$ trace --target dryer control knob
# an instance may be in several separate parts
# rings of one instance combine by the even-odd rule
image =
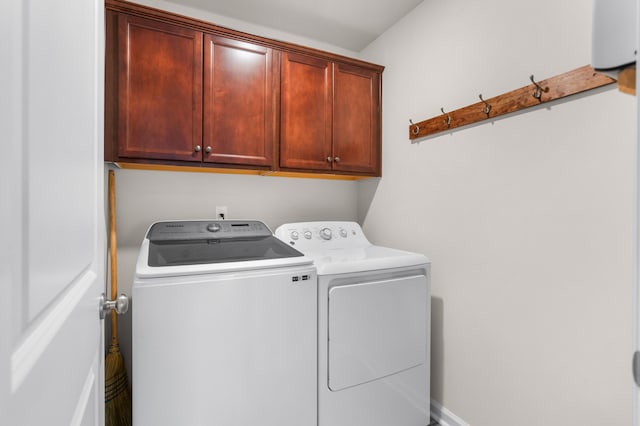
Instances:
[[[323,228],[320,232],[320,235],[322,239],[327,240],[331,240],[332,236],[332,232],[331,229],[327,228]]]
[[[299,236],[299,233],[296,231],[292,231],[290,235],[292,240],[298,240]]]
[[[341,227],[340,232],[341,237],[346,238],[348,235],[347,231],[343,228],[342,229]]]
[[[312,238],[312,232],[308,230],[307,230],[305,231],[304,232],[304,237],[309,240]]]

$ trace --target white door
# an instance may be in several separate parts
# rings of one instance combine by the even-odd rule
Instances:
[[[0,165],[0,280],[0,424],[9,426],[76,425],[104,425],[103,327],[98,312],[99,297],[104,288],[105,266],[104,254],[105,230],[103,189],[103,110],[104,0],[1,0],[0,5],[0,136],[2,161]]]

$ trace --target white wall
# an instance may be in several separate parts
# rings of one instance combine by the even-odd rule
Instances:
[[[632,251],[635,138],[635,99],[611,89],[597,91],[568,101],[414,143],[408,141],[408,119],[419,121],[439,114],[440,106],[449,111],[478,101],[479,92],[487,98],[527,85],[531,73],[541,80],[590,63],[591,2],[580,0],[526,2],[509,0],[427,0],[365,50],[363,58],[385,65],[383,103],[383,179],[359,182],[359,218],[372,242],[423,252],[433,261],[432,398],[473,426],[575,426],[631,425]]]
[[[283,223],[304,220],[319,220],[326,217],[336,219],[356,219],[356,183],[352,181],[289,178],[266,176],[131,170],[116,170],[117,186],[118,245],[138,248],[150,224],[157,220],[184,219],[214,219],[216,206],[228,206],[228,219],[260,219],[273,229]]]

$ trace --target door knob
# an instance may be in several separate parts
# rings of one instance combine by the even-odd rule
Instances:
[[[201,147],[200,145],[196,145],[194,149],[195,152],[199,152],[201,151]]]
[[[99,304],[100,318],[104,319],[107,314],[113,311],[120,315],[125,314],[128,310],[129,304],[129,300],[126,294],[120,294],[114,301],[106,300],[105,294],[102,293]]]

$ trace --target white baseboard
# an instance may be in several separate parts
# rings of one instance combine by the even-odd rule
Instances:
[[[444,407],[439,403],[431,398],[430,411],[431,419],[436,421],[442,426],[470,426],[469,424]]]

